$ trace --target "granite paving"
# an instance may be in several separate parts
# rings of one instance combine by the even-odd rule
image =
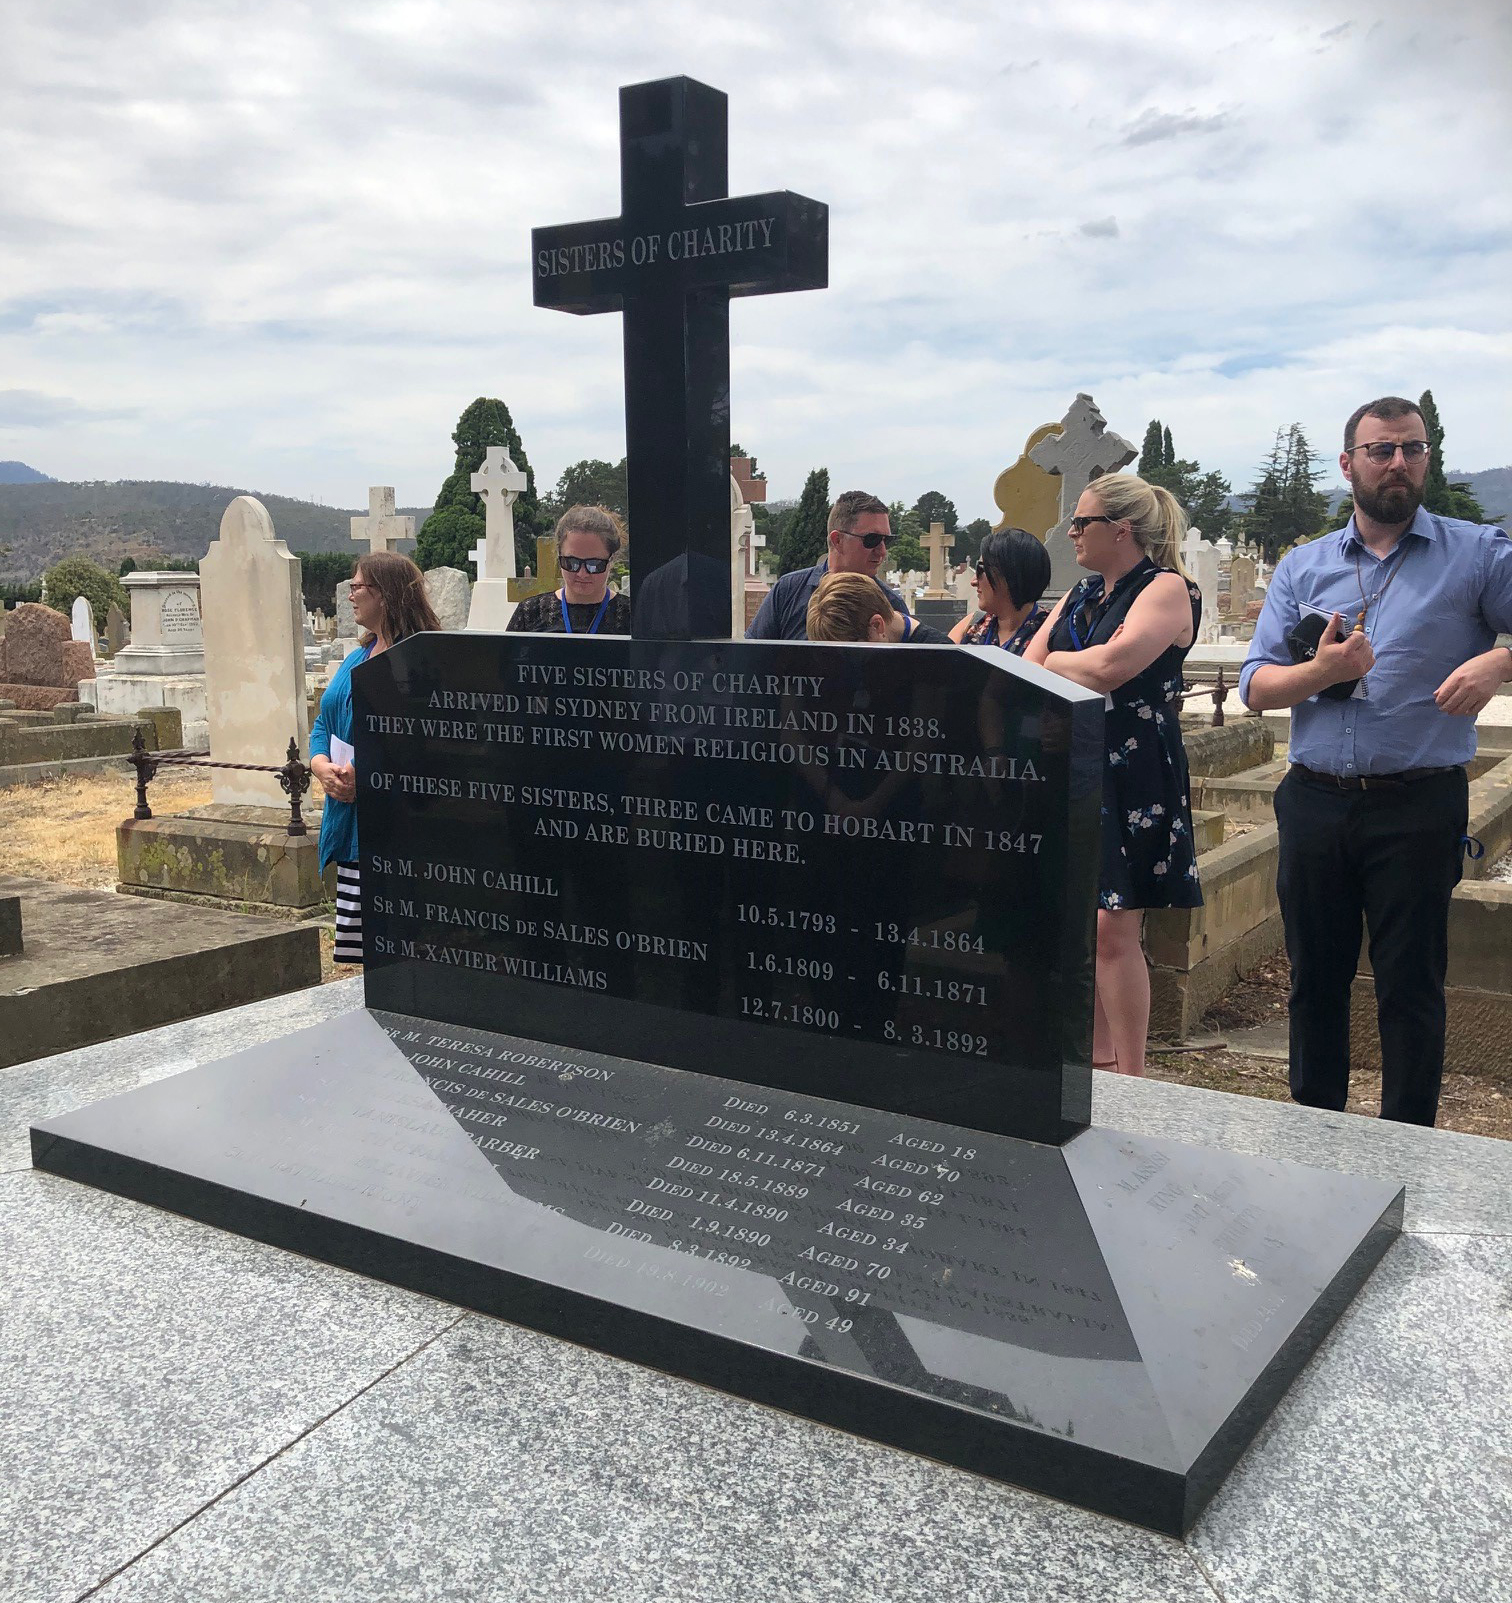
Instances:
[[[1512,1144],[1161,1084],[1096,1076],[1094,1116],[1102,1124],[1408,1182],[1408,1229],[1304,1372],[1184,1544],[296,1257],[27,1168],[27,1124],[359,1007],[360,981],[345,981],[0,1072],[0,1331],[0,1601],[380,1603],[427,1600],[851,1600],[1136,1603],[1512,1600]]]

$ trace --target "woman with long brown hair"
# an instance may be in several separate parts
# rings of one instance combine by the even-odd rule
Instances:
[[[322,696],[319,713],[310,735],[311,769],[326,795],[319,839],[321,869],[334,860],[337,870],[335,962],[359,965],[363,961],[358,856],[351,678],[352,669],[412,634],[441,629],[427,596],[421,571],[410,558],[394,551],[371,552],[358,559],[349,594],[360,633],[359,647],[342,661]]]

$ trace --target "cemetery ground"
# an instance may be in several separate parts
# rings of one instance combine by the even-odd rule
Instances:
[[[7,870],[16,874],[84,888],[110,890],[116,883],[115,827],[131,813],[133,776],[125,770],[76,776],[0,791],[0,834],[7,842]],[[1204,1016],[1202,1034],[1178,1047],[1151,1040],[1148,1069],[1151,1079],[1279,1101],[1286,1099],[1285,1023],[1288,974],[1285,955],[1277,955],[1243,978]],[[1460,1074],[1445,1074],[1439,1128],[1512,1140],[1512,1098],[1493,1080]],[[211,798],[209,772],[163,768],[152,783],[155,808],[164,813],[207,804]],[[1380,1074],[1358,1070],[1351,1078],[1350,1112],[1372,1114],[1379,1103]],[[332,963],[333,931],[328,920],[320,933],[322,983],[354,975],[358,970]],[[1246,826],[1230,826],[1230,835],[1242,834]]]
[[[88,889],[112,891],[117,882],[116,827],[131,815],[134,802],[134,775],[124,764],[119,770],[67,776],[32,785],[0,789],[0,837],[6,841],[6,874]],[[210,769],[176,769],[170,765],[160,769],[151,784],[153,811],[164,815],[211,803],[212,797]],[[328,918],[321,931],[321,982],[351,976],[357,970],[332,964],[334,931]]]

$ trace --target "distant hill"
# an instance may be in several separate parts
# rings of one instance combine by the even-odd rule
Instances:
[[[229,501],[239,494],[253,493],[267,507],[278,535],[291,551],[340,551],[358,553],[364,548],[350,539],[350,518],[365,514],[367,508],[337,509],[274,494],[228,487],[160,481],[70,483],[46,482],[0,482],[0,581],[31,581],[66,555],[83,555],[113,570],[129,555],[143,568],[158,556],[200,560],[218,533],[221,518]],[[417,529],[430,508],[401,508],[415,516]]]
[[[1512,515],[1512,466],[1474,472],[1450,471],[1445,475],[1449,481],[1467,483],[1490,519],[1504,525]]]
[[[14,484],[47,483],[55,482],[48,476],[19,461],[0,461],[0,484]]]

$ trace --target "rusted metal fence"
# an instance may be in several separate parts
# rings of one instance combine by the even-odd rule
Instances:
[[[301,812],[301,804],[310,787],[313,770],[300,757],[297,741],[291,737],[287,752],[287,761],[281,766],[225,762],[184,750],[149,752],[138,728],[133,738],[130,760],[135,768],[137,798],[133,816],[137,821],[153,818],[146,788],[160,767],[168,765],[183,767],[210,767],[275,774],[278,778],[280,786],[290,800],[290,818],[286,833],[293,838],[309,833]]]
[[[1177,699],[1184,709],[1186,702],[1191,699],[1212,698],[1214,709],[1211,720],[1211,727],[1223,727],[1225,723],[1224,704],[1232,687],[1227,684],[1222,666],[1216,670],[1216,678],[1212,683],[1188,682]]]

